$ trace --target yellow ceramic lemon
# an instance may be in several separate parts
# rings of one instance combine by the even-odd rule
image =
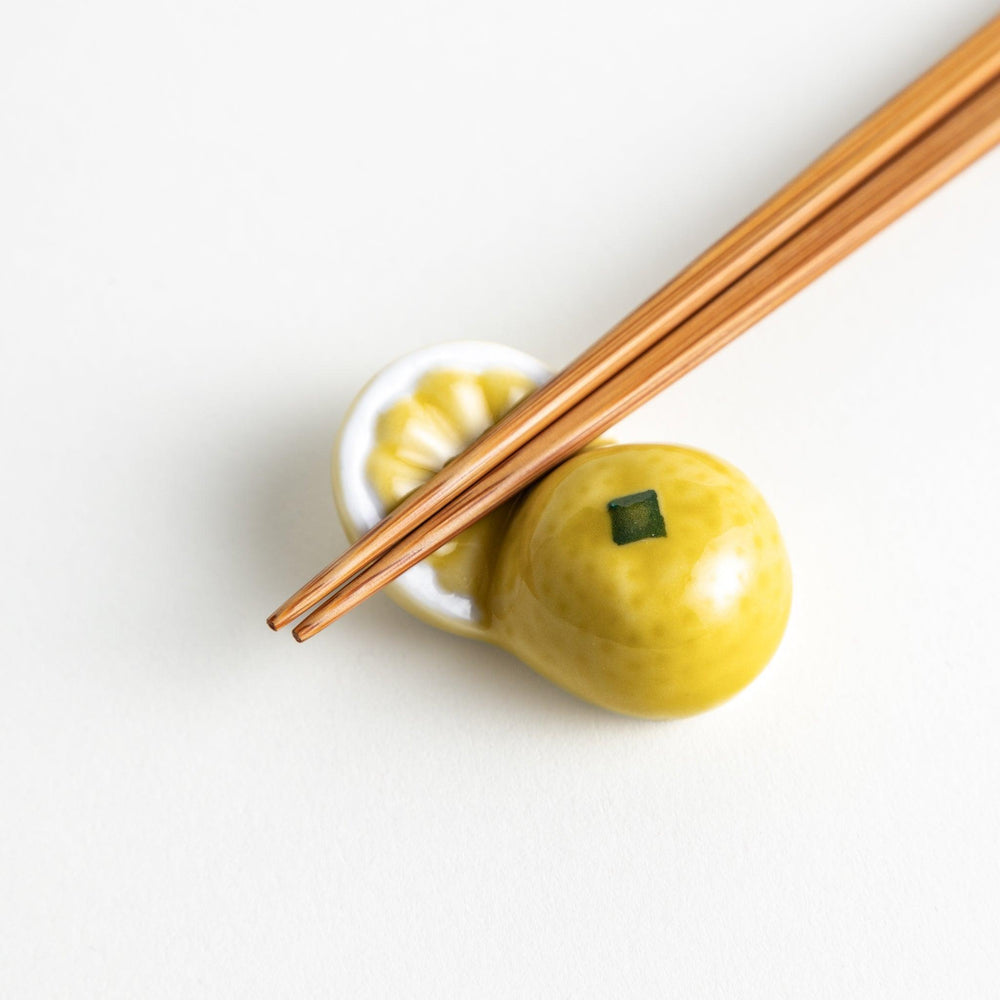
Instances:
[[[657,718],[684,716],[707,709],[736,693],[761,671],[778,645],[788,617],[791,593],[789,563],[774,517],[754,486],[732,466],[703,452],[667,445],[602,446],[579,454],[550,473],[511,508],[509,504],[455,539],[388,588],[391,597],[412,613],[441,628],[503,646],[541,674],[588,701],[624,713]],[[529,357],[499,345],[459,342],[425,349],[398,360],[373,379],[352,406],[341,433],[334,463],[334,484],[339,510],[349,536],[356,538],[547,376],[544,367]]]
[[[504,536],[490,597],[490,636],[549,679],[587,700],[620,712],[658,718],[689,715],[711,707],[742,689],[762,670],[778,646],[788,617],[791,595],[790,567],[774,516],[754,486],[736,468],[703,452],[667,445],[622,445],[586,452],[559,466],[528,493]]]

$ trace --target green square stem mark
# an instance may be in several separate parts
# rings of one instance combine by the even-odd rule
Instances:
[[[643,539],[667,536],[665,522],[659,507],[657,495],[653,489],[613,499],[607,505],[611,521],[612,538],[616,544],[623,545]]]

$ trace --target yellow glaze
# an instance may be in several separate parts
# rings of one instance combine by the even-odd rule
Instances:
[[[710,708],[738,692],[761,671],[777,648],[787,621],[791,597],[790,566],[775,518],[754,486],[733,466],[700,451],[665,445],[621,445],[583,453],[554,470],[525,496],[509,525],[501,547],[489,599],[492,615],[490,636],[544,676],[586,700],[619,712],[656,718],[685,716]],[[618,497],[655,489],[668,535],[617,545],[612,538],[608,502]]]
[[[446,592],[471,597],[482,614],[478,635],[509,650],[542,675],[588,701],[627,714],[657,718],[688,716],[724,701],[748,684],[766,665],[782,637],[792,600],[790,567],[776,521],[755,487],[737,469],[703,452],[667,445],[618,445],[587,450],[557,468],[513,504],[506,505],[437,551],[430,560],[439,586]],[[374,448],[367,458],[366,477],[388,511],[535,387],[529,378],[506,369],[480,375],[440,368],[423,376],[409,395],[399,399],[377,418]],[[668,534],[618,545],[613,541],[608,503],[614,499],[654,489]]]
[[[376,444],[368,458],[366,476],[386,510],[391,509],[535,388],[535,384],[523,374],[507,370],[492,370],[481,374],[437,369],[422,377],[412,394],[397,401],[379,417],[375,435]],[[507,504],[442,547],[429,559],[441,587],[450,592],[472,597],[485,613],[490,573],[509,513]]]

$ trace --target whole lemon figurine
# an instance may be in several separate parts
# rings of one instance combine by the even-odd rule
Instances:
[[[704,452],[668,445],[605,445],[587,449],[552,471],[530,489],[451,541],[388,587],[389,595],[412,613],[441,629],[500,645],[551,680],[584,699],[618,712],[655,718],[679,717],[708,709],[739,691],[762,670],[779,644],[789,614],[791,587],[789,561],[774,517],[756,488],[733,466]],[[453,342],[425,348],[397,360],[373,378],[351,406],[338,439],[333,469],[334,492],[347,535],[357,538],[548,376],[546,366],[511,347],[477,342]]]
[[[756,488],[733,466],[704,452],[668,445],[620,445],[583,452],[557,468],[525,495],[513,516],[497,552],[489,598],[489,636],[552,681],[584,699],[618,712],[654,718],[682,717],[708,709],[740,691],[764,668],[780,642],[790,612],[791,568],[775,518]]]

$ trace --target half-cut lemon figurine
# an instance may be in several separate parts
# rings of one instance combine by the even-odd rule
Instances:
[[[703,452],[666,444],[596,446],[563,463],[530,489],[401,577],[389,591],[396,601],[431,624],[503,646],[541,674],[583,699],[619,712],[654,718],[680,717],[709,709],[742,689],[764,668],[780,642],[789,615],[792,573],[776,520],[756,488],[736,468]],[[342,521],[352,541],[546,377],[546,368],[527,356],[490,343],[443,344],[400,359],[367,386],[346,418],[334,461],[334,485]]]

